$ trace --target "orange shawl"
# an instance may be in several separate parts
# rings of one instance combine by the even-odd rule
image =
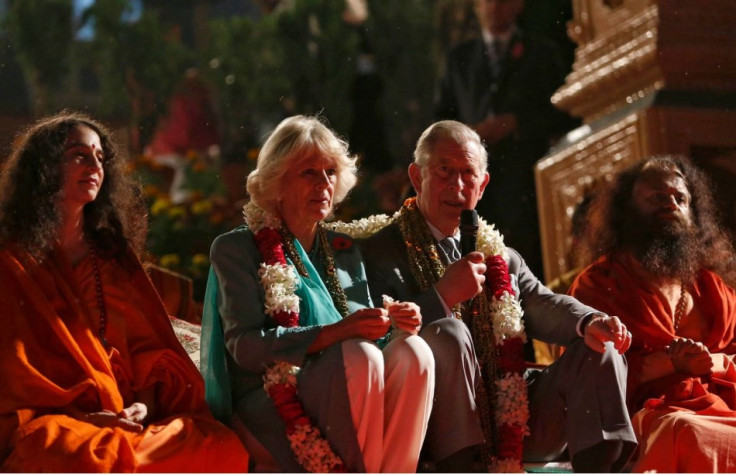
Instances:
[[[90,259],[85,259],[73,268],[58,250],[39,263],[25,252],[7,249],[0,251],[0,307],[3,314],[0,336],[0,448],[0,469],[14,471],[246,471],[247,456],[234,433],[214,420],[205,404],[202,377],[177,340],[161,301],[139,262],[133,257],[134,269],[126,270],[114,260],[99,260],[108,312],[108,339],[112,348],[106,350],[97,337],[99,314]],[[117,413],[137,400],[136,395],[144,390],[155,394],[148,421],[143,433],[134,433],[118,428],[101,428],[73,417],[74,411],[93,412],[108,410]]]
[[[631,349],[626,353],[629,364],[628,394],[631,412],[636,411],[649,399],[647,406],[654,408],[662,406],[678,407],[702,414],[736,417],[736,382],[731,369],[705,377],[694,377],[677,373],[638,385],[643,356],[663,349],[676,336],[668,305],[661,296],[647,290],[646,286],[634,272],[620,260],[604,256],[582,271],[568,292],[583,302],[609,314],[618,316],[631,332],[633,337]],[[734,336],[736,332],[736,292],[725,284],[719,276],[707,270],[701,270],[692,289],[692,297],[708,319],[710,331],[703,342],[711,353],[736,354]]]

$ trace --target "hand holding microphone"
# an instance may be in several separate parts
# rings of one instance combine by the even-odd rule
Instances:
[[[436,283],[435,288],[449,307],[471,299],[482,291],[485,280],[486,265],[482,254],[476,252],[478,223],[478,216],[476,210],[463,210],[460,219],[460,247],[463,258],[447,266],[443,277]]]

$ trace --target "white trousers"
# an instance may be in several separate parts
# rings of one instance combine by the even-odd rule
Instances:
[[[343,358],[352,418],[367,472],[416,472],[420,452],[425,436],[432,407],[435,381],[434,374],[434,360],[431,349],[422,338],[404,333],[396,335],[382,350],[370,341],[353,339],[342,342]]]

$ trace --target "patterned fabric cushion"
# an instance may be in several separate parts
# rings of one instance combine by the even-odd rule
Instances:
[[[199,370],[200,367],[200,352],[201,326],[170,316],[170,319],[175,333],[178,339]]]

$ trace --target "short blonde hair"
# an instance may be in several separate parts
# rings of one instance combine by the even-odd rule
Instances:
[[[437,142],[441,139],[448,138],[452,140],[456,143],[470,147],[474,146],[478,151],[480,159],[480,172],[487,172],[488,158],[487,152],[479,135],[472,129],[466,125],[460,122],[451,120],[445,120],[436,122],[428,127],[422,134],[418,140],[414,153],[414,163],[424,171],[431,161],[434,155],[434,149]]]
[[[337,176],[334,197],[334,204],[340,203],[357,183],[357,157],[349,155],[348,143],[339,137],[316,116],[297,115],[285,119],[274,129],[260,150],[256,167],[248,176],[246,187],[252,201],[267,212],[278,214],[278,199],[282,196],[282,179],[289,168],[301,160],[317,153],[335,160],[337,167]]]

